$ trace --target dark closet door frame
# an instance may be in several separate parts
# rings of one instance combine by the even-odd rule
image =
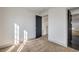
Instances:
[[[71,47],[72,45],[72,17],[71,12],[68,8],[67,13],[68,18],[67,16],[68,20],[67,22],[68,28],[68,46]]]
[[[42,16],[40,16],[36,15],[36,38],[38,38],[42,36]]]

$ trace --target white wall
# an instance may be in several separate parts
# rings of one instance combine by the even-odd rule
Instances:
[[[38,14],[38,15],[43,16],[48,15],[48,9],[39,13]]]
[[[9,43],[8,40],[5,39],[5,35],[4,28],[4,22],[3,17],[4,19],[3,14],[4,16],[3,12],[4,14],[3,8],[0,8],[0,47],[4,47],[4,44],[6,46],[10,45],[7,43]],[[5,43],[5,41],[6,41],[6,42]],[[7,45],[7,44],[8,44],[9,45]]]
[[[57,8],[59,7],[55,8],[50,8],[48,12],[48,40],[52,42],[55,42],[56,43],[64,46],[67,47],[67,9],[63,7],[64,8],[61,7]]]
[[[1,23],[0,28],[2,28],[2,30],[1,31],[2,33],[0,33],[0,35],[2,35],[3,38],[0,37],[0,44],[4,44],[8,42],[10,43],[11,42],[11,45],[14,42],[14,23],[18,24],[20,26],[20,39],[22,41],[24,36],[23,36],[24,34],[23,34],[23,30],[26,30],[28,32],[28,37],[30,40],[31,38],[35,38],[35,13],[31,12],[25,8],[0,8],[0,9],[2,9],[2,10],[0,10],[0,12],[4,12],[0,14],[3,14],[3,17],[1,16],[0,17],[2,17],[2,19],[0,19],[0,23]],[[5,43],[3,43],[1,41],[5,42]],[[3,35],[2,34],[3,34]],[[8,44],[7,44],[8,45]]]

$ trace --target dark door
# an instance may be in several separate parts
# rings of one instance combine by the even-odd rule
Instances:
[[[68,46],[71,46],[72,44],[72,16],[70,10],[66,11],[68,12]]]
[[[38,38],[42,36],[42,17],[41,16],[37,16],[36,14],[36,38]]]

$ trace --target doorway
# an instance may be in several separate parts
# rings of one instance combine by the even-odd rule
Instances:
[[[77,13],[72,13],[74,12],[78,9],[76,8],[77,9],[72,9],[68,10],[68,46],[75,49],[79,50],[79,14]]]
[[[44,36],[48,37],[48,15],[40,16],[36,15],[36,38],[38,38],[42,36]]]
[[[46,16],[42,16],[42,36],[48,35],[48,15],[44,15]]]

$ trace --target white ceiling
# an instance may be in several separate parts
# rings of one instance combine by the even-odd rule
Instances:
[[[49,9],[49,7],[28,7],[27,9],[32,11],[36,13],[40,13],[41,12]]]

